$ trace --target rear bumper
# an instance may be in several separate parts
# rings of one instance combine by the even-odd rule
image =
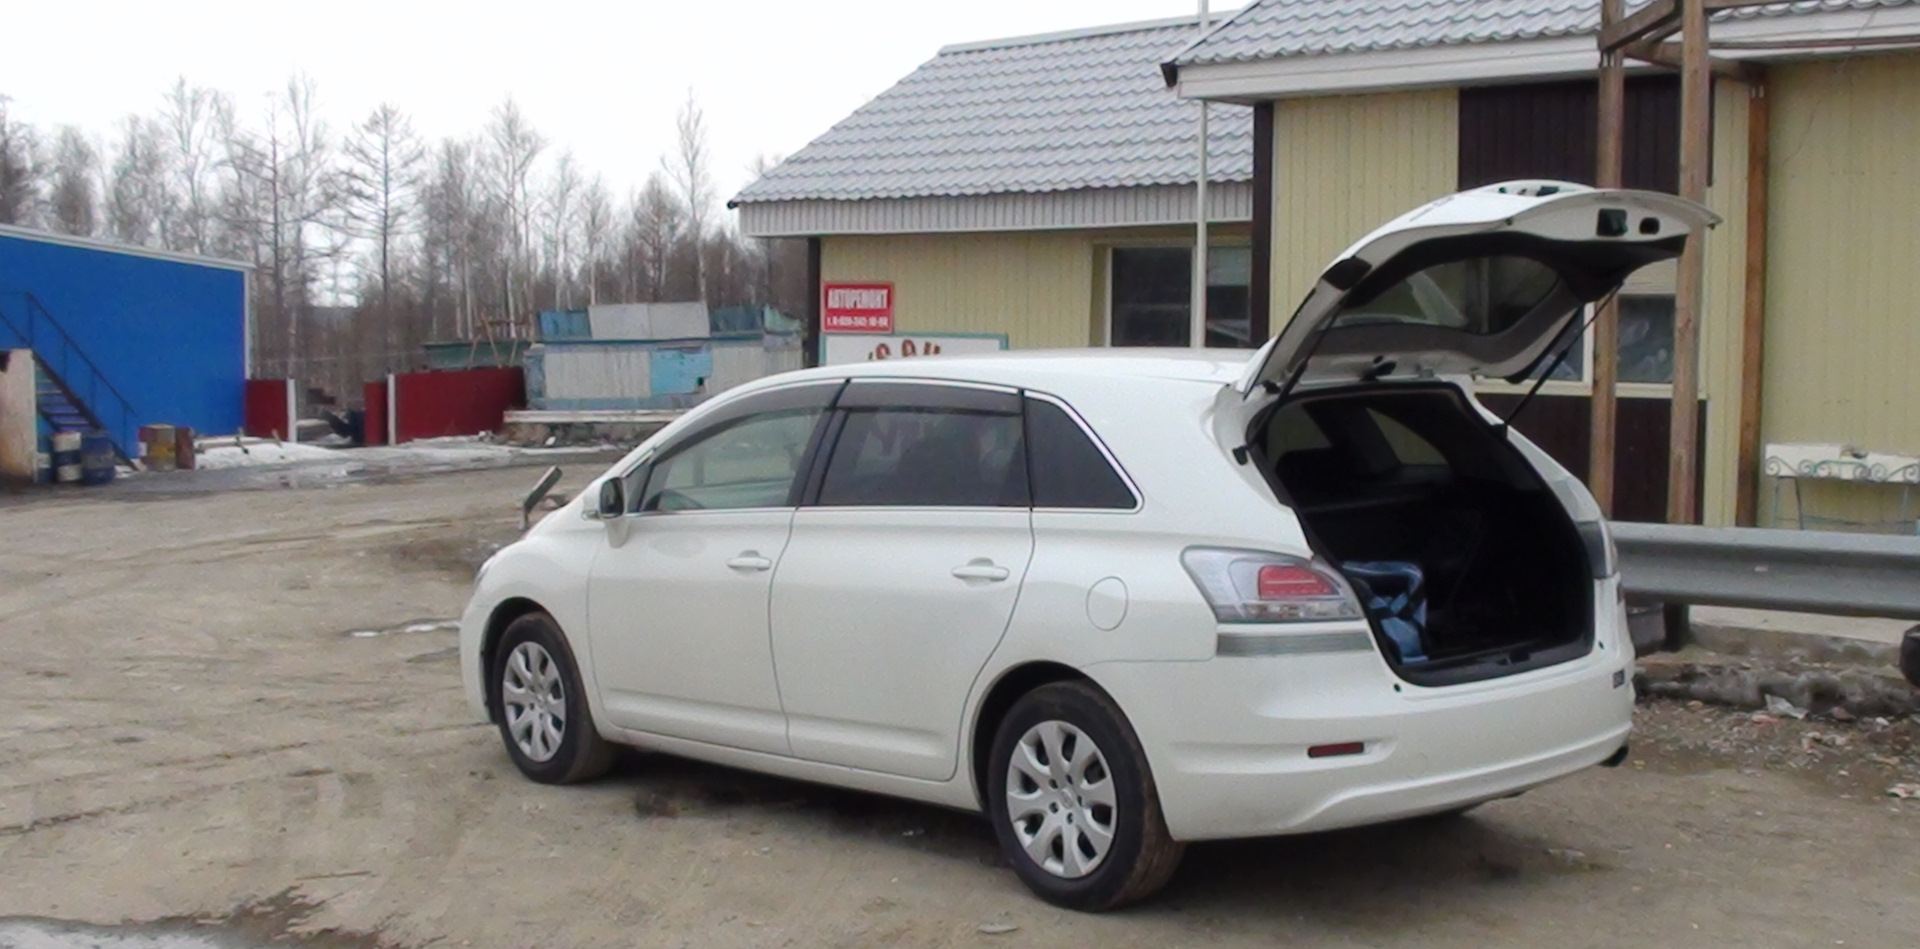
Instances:
[[[1578,660],[1502,679],[1429,690],[1399,682],[1376,653],[1353,653],[1284,657],[1223,657],[1204,662],[1111,663],[1088,669],[1126,712],[1147,751],[1169,828],[1178,840],[1278,835],[1347,827],[1429,814],[1513,794],[1601,763],[1621,749],[1629,737],[1633,706],[1631,654],[1608,636],[1603,647]],[[1309,746],[1364,741],[1362,754],[1311,759]]]

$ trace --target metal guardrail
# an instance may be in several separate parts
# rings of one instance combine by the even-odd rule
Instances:
[[[1674,604],[1771,609],[1844,616],[1882,617],[1920,621],[1920,536],[1613,522],[1610,527],[1619,556],[1623,587],[1629,595]]]

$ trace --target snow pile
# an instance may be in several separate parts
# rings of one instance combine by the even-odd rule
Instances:
[[[251,467],[268,467],[318,461],[341,460],[340,452],[318,446],[287,442],[277,443],[265,440],[244,440],[240,444],[224,443],[201,448],[196,452],[195,467],[207,470],[216,470]]]

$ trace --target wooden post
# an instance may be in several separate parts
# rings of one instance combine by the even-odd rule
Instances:
[[[1271,336],[1273,227],[1274,219],[1274,135],[1275,103],[1269,99],[1253,106],[1253,121],[1251,275],[1249,293],[1249,347],[1256,348],[1263,346]]]
[[[815,236],[806,239],[806,275],[809,301],[805,312],[802,333],[802,366],[815,367],[822,363],[821,338],[824,307],[822,277],[822,238]]]
[[[1763,391],[1768,200],[1770,155],[1770,88],[1763,66],[1749,85],[1746,198],[1745,277],[1743,306],[1741,380],[1737,462],[1736,525],[1757,526],[1761,471],[1761,423]]]
[[[1674,326],[1674,364],[1670,426],[1670,461],[1667,490],[1669,523],[1694,523],[1697,509],[1698,431],[1699,320],[1702,313],[1705,233],[1702,229],[1688,236],[1679,265]],[[1705,202],[1710,155],[1711,77],[1708,50],[1706,0],[1682,0],[1681,196],[1699,202]]]
[[[1611,518],[1613,510],[1617,406],[1618,346],[1618,299],[1610,298],[1602,304],[1594,318],[1590,412],[1590,462],[1587,484],[1602,512]],[[1599,78],[1596,186],[1611,189],[1621,186],[1624,125],[1624,54],[1620,49],[1602,50]],[[1623,14],[1624,0],[1602,0],[1602,29],[1619,21]]]

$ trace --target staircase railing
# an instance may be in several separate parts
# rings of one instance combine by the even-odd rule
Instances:
[[[33,351],[53,382],[94,425],[107,430],[122,458],[130,457],[125,447],[133,444],[138,415],[128,399],[114,387],[97,365],[55,319],[52,314],[30,291],[0,291],[0,325],[9,330],[22,346]],[[23,316],[17,321],[7,313],[12,308],[3,304],[18,300]]]

